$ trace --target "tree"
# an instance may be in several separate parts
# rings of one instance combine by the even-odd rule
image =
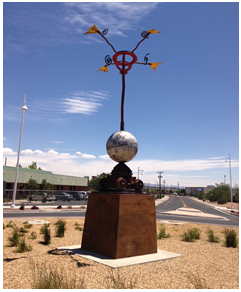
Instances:
[[[100,186],[99,183],[102,178],[105,178],[110,174],[104,173],[101,174],[96,176],[97,177],[92,178],[91,182],[90,183],[90,187],[94,188],[92,189],[94,190],[98,190],[96,191],[100,190]]]
[[[39,188],[39,185],[37,181],[33,179],[30,178],[26,183],[25,189],[31,189],[35,190]]]
[[[41,183],[41,189],[46,190],[52,190],[53,188],[53,184],[47,182],[46,179],[43,179]]]
[[[37,169],[41,170],[41,168],[39,167],[37,167],[37,162],[32,161],[32,164],[27,166],[29,167],[27,168],[32,169]]]
[[[229,202],[231,201],[230,188],[228,184],[221,183],[219,184],[216,183],[216,188],[210,191],[206,194],[206,199],[210,200],[210,202],[215,201],[216,201],[220,204],[225,204],[223,203]]]

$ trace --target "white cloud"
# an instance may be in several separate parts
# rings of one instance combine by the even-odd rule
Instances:
[[[86,159],[94,159],[97,158],[93,155],[89,154],[83,154],[82,153],[81,158]]]
[[[98,158],[105,160],[109,160],[110,159],[109,155],[100,155]]]
[[[3,155],[6,156],[11,155],[9,156],[13,155],[17,155],[17,152],[14,152],[12,149],[8,148],[3,148]]]
[[[51,143],[62,144],[65,142],[59,141],[50,141]]]
[[[138,167],[144,170],[144,175],[140,175],[140,179],[145,183],[156,184],[159,180],[157,171],[163,171],[162,183],[164,178],[167,186],[176,185],[179,180],[181,186],[201,186],[212,185],[223,180],[223,174],[229,174],[229,164],[222,158],[207,158],[205,159],[173,160],[169,161],[157,160],[133,160],[127,163],[133,173],[133,176],[138,176]],[[117,163],[107,157],[107,155],[101,155],[97,157],[100,159],[95,159],[96,157],[91,154],[77,154],[77,151],[73,156],[69,153],[59,153],[52,149],[45,152],[38,150],[33,151],[29,149],[24,155],[20,155],[20,162],[22,166],[29,166],[34,160],[43,170],[51,171],[56,174],[86,176],[94,176],[102,173],[103,172],[110,173]],[[9,148],[3,148],[3,156],[8,157],[7,164],[11,166],[16,166],[16,152]],[[239,161],[232,159],[232,178],[233,184],[238,183]],[[79,159],[80,156],[82,160]]]
[[[35,150],[34,153],[37,154],[43,154],[43,151],[39,150]]]
[[[25,149],[27,150],[23,150],[22,149],[21,154],[33,154],[34,152],[30,149]]]
[[[81,152],[77,151],[79,152],[77,152],[74,154],[81,155]]]
[[[125,37],[124,31],[132,29],[137,26],[139,21],[140,21],[154,10],[159,3],[142,3],[134,2],[136,3],[120,2],[105,2],[83,3],[78,3],[64,3],[68,8],[68,14],[65,18],[66,22],[72,25],[77,32],[82,34],[82,33],[86,32],[90,25],[96,24],[100,30],[107,28],[109,29],[108,35],[116,35]],[[97,39],[91,35],[87,35],[86,39],[92,40]]]
[[[107,99],[108,94],[104,91],[96,92],[98,91],[75,91],[77,92],[72,92],[68,98],[64,98],[62,102],[64,106],[63,112],[73,114],[77,113],[84,114],[88,115],[98,111],[99,107],[103,104],[99,101],[102,100]]]
[[[53,150],[54,149],[52,149],[47,152],[47,153],[51,155],[58,155],[59,153],[58,152]]]

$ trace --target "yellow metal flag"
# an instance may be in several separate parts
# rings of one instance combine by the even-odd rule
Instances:
[[[157,34],[162,32],[155,29],[149,29],[147,32],[147,34],[152,34],[150,33]]]
[[[84,32],[84,35],[89,34],[100,33],[100,32],[96,25],[95,24],[89,28],[85,34]]]
[[[104,66],[97,71],[98,73],[98,71],[107,72],[108,74],[108,68],[106,64],[105,66]]]
[[[163,63],[161,62],[159,63],[149,63],[149,64],[154,71],[155,71],[156,68],[161,64]]]

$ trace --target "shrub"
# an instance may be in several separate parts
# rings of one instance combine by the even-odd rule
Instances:
[[[171,237],[170,236],[170,234],[166,234],[165,226],[161,226],[161,229],[160,227],[159,232],[157,236],[158,239],[167,238]]]
[[[57,268],[55,268],[46,266],[46,263],[45,263],[41,265],[32,263],[33,269],[32,267],[33,273],[33,280],[32,289],[83,289],[85,288],[84,277],[81,278],[79,282],[77,282],[76,277],[71,274],[69,276],[62,268],[59,272]]]
[[[81,231],[83,231],[83,228],[79,226],[81,225],[77,224],[79,223],[75,223],[75,229]]]
[[[31,232],[31,235],[30,233],[29,239],[32,239],[33,240],[37,238],[37,236],[36,232]]]
[[[20,238],[20,236],[17,228],[16,227],[13,229],[12,236],[8,238],[8,242],[9,241],[11,246],[17,246],[19,242]]]
[[[208,236],[208,239],[210,242],[219,243],[220,241],[219,237],[214,235],[214,234],[213,230],[209,229],[207,232]]]
[[[227,227],[224,231],[225,237],[225,243],[226,247],[231,247],[236,248],[238,244],[237,234],[233,229],[229,229]]]
[[[20,226],[19,232],[24,233],[28,233],[28,232],[25,228],[21,227]]]
[[[72,207],[73,206],[69,205],[68,204],[67,209],[72,209]]]
[[[20,253],[28,251],[31,251],[32,249],[31,245],[27,245],[25,241],[25,238],[22,238],[19,242],[17,248],[15,252]]]
[[[13,226],[12,221],[11,221],[5,226],[8,227],[14,228],[14,224]]]
[[[223,204],[227,203],[228,200],[226,196],[224,195],[223,194],[220,198],[219,197],[217,201],[218,203],[219,204]]]
[[[134,274],[131,278],[129,282],[125,280],[127,279],[120,276],[119,269],[117,269],[117,271],[116,276],[112,269],[109,271],[109,275],[106,282],[107,289],[134,289],[134,287],[136,283],[136,279],[135,278],[133,282],[133,278]]]
[[[51,242],[51,238],[50,229],[48,227],[50,226],[47,224],[45,224],[41,227],[40,232],[40,233],[44,235],[44,243],[46,244],[50,244]]]
[[[55,223],[56,227],[56,236],[61,238],[64,237],[65,229],[66,231],[65,224],[66,224],[64,220],[60,219]]]
[[[6,227],[3,222],[3,229],[7,228]]]
[[[198,273],[197,272],[195,276],[194,272],[193,274],[190,274],[189,273],[188,278],[190,282],[194,287],[194,289],[209,289],[206,283],[205,279],[201,279]],[[192,289],[192,288],[193,287],[189,288]]]
[[[194,229],[189,229],[188,231],[183,233],[183,235],[181,235],[183,241],[189,242],[193,242],[197,239],[200,239],[200,231],[196,228],[192,228]]]
[[[24,228],[27,229],[29,229],[34,225],[30,224],[24,224]]]

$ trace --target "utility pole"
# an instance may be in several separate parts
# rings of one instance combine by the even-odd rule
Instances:
[[[159,184],[160,196],[161,198],[161,181],[162,175],[161,174],[164,172],[156,172],[160,175],[158,177],[159,179]]]

